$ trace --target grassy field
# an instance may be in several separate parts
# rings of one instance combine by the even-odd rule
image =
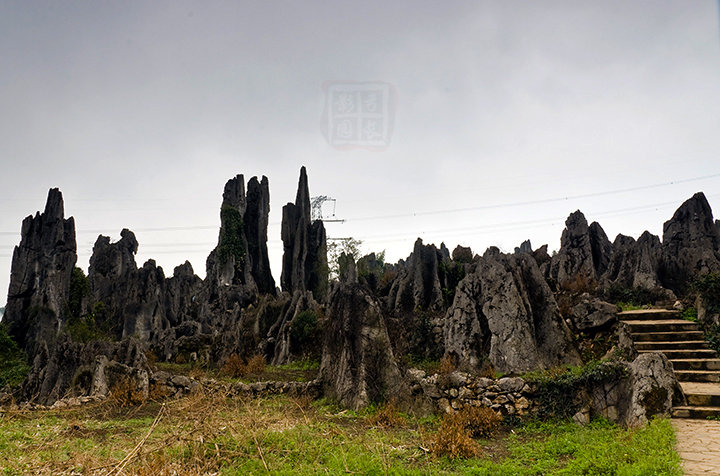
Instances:
[[[2,413],[0,417],[0,466],[3,474],[304,474],[425,474],[536,475],[564,474],[615,475],[680,475],[679,460],[673,449],[674,435],[669,420],[655,420],[645,428],[629,431],[598,420],[584,429],[568,422],[542,423],[533,422],[512,426],[502,426],[491,439],[477,441],[482,456],[468,459],[438,456],[433,453],[433,442],[441,421],[438,417],[420,418],[394,413],[390,417],[381,409],[371,409],[360,414],[342,410],[324,401],[280,396],[252,400],[228,399],[223,396],[198,394],[163,404],[151,402],[135,407],[118,407],[111,402],[62,410]]]

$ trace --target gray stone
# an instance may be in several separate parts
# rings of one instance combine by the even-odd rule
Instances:
[[[669,288],[677,293],[685,290],[689,280],[698,275],[703,274],[720,272],[720,231],[713,221],[712,211],[707,200],[702,192],[698,192],[693,197],[682,204],[669,221],[665,222],[663,229],[663,251],[660,277],[664,286]]]
[[[580,357],[574,345],[571,333],[563,320],[552,292],[532,256],[525,254],[513,256],[488,252],[477,262],[475,272],[466,276],[458,285],[453,304],[446,314],[444,322],[444,347],[447,355],[455,355],[462,366],[478,369],[486,358],[497,371],[505,373],[520,372],[566,364],[580,364]]]
[[[291,293],[297,290],[313,292],[315,299],[322,300],[326,297],[328,282],[328,270],[326,238],[324,225],[321,220],[311,221],[310,199],[306,169],[302,166],[295,203],[289,203],[283,207],[281,235],[284,249],[281,281],[282,289]]]
[[[497,384],[503,392],[517,392],[521,390],[525,386],[525,382],[522,378],[518,377],[505,377],[498,380]]]
[[[569,316],[575,328],[580,331],[596,331],[604,328],[617,322],[617,306],[593,297],[587,293],[585,293],[579,297],[579,302],[573,307]]]
[[[400,402],[408,397],[409,390],[403,380],[392,350],[381,308],[377,300],[358,284],[340,284],[332,293],[327,313],[328,317],[325,333],[319,378],[323,383],[325,394],[348,408],[358,409],[372,402],[394,399]]]
[[[22,223],[20,243],[14,248],[12,260],[8,298],[3,320],[15,341],[32,356],[37,352],[38,347],[53,341],[66,319],[65,312],[73,269],[77,260],[74,218],[64,219],[64,205],[61,192],[57,189],[50,189],[44,211],[25,218]]]

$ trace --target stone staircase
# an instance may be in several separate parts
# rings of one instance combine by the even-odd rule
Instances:
[[[695,418],[720,417],[720,359],[715,351],[710,349],[698,324],[681,318],[680,311],[655,309],[620,312],[618,318],[629,326],[630,334],[638,353],[661,352],[672,362],[675,373],[687,398],[688,406],[674,407],[671,415],[676,418]]]

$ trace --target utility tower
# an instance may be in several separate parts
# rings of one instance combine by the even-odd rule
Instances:
[[[311,218],[313,221],[317,220],[321,220],[324,222],[344,222],[345,220],[335,218],[335,211],[336,199],[324,195],[322,196],[311,197]],[[323,217],[323,204],[326,202],[333,202],[333,207],[332,214],[328,217]]]

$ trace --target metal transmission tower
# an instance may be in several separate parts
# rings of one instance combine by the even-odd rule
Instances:
[[[335,218],[335,209],[336,199],[326,196],[317,196],[311,198],[311,218],[313,221],[317,220],[321,220],[324,222],[344,222],[345,220]],[[323,212],[322,207],[325,202],[333,202],[333,207],[332,216],[325,218],[323,216]]]

